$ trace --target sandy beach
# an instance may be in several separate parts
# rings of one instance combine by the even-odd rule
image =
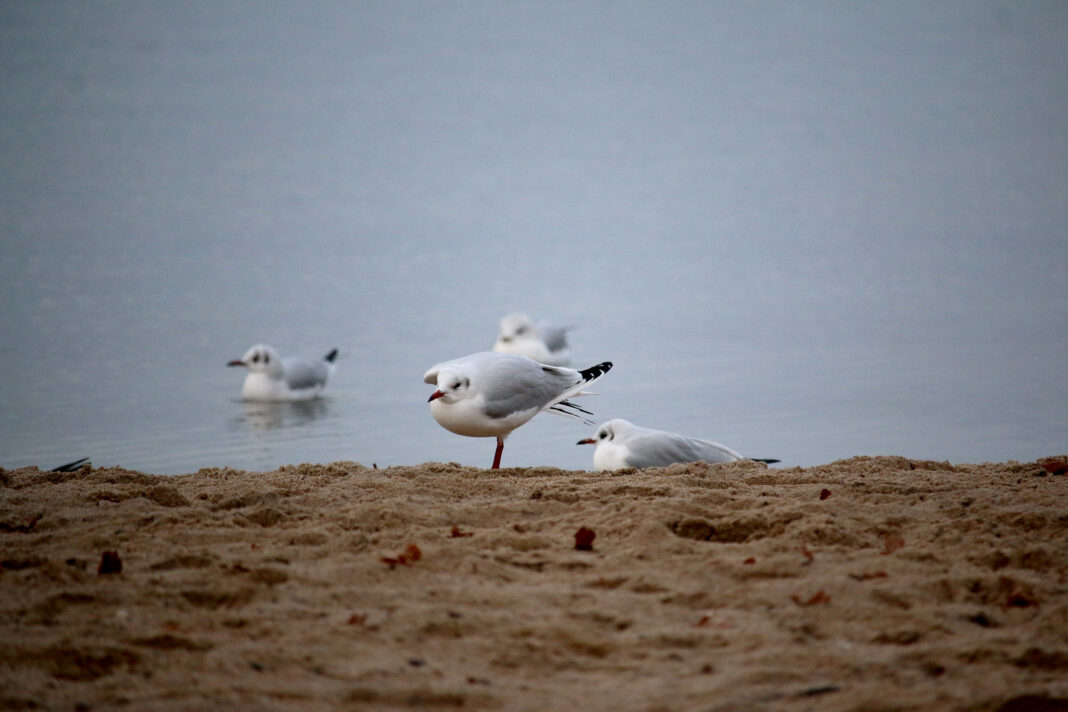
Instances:
[[[109,467],[60,474],[29,469],[0,471],[0,708],[19,710],[329,710],[458,709],[483,710],[954,710],[979,711],[1068,710],[1068,483],[1063,456],[1027,463],[950,464],[893,457],[859,457],[810,468],[772,468],[750,461],[604,473],[537,468],[491,471],[438,463],[382,469],[350,462],[289,466],[265,474],[216,468],[167,478]]]

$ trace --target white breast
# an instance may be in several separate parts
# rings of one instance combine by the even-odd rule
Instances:
[[[260,401],[285,401],[308,400],[316,397],[322,390],[321,386],[294,391],[288,387],[284,381],[279,379],[273,379],[263,373],[249,373],[246,377],[242,390],[242,396],[245,400]]]
[[[431,414],[441,426],[454,433],[470,437],[503,437],[529,420],[539,411],[535,409],[514,413],[504,418],[491,418],[482,411],[483,399],[480,396],[448,403],[442,398],[430,402]]]
[[[611,471],[631,467],[627,462],[628,451],[626,447],[611,441],[606,440],[597,444],[593,459],[595,469],[605,471]]]

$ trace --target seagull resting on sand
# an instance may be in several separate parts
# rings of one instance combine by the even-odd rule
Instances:
[[[780,461],[776,459],[743,458],[741,454],[717,442],[691,438],[677,433],[640,427],[624,419],[614,419],[601,424],[593,437],[581,440],[576,444],[595,444],[594,468],[598,470],[616,470],[631,467],[640,468],[666,466],[675,463],[703,461],[715,464],[745,459],[752,459],[770,464]]]

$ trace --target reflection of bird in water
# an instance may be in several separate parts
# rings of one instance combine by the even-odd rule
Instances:
[[[318,396],[325,386],[329,376],[333,373],[338,350],[334,349],[319,360],[311,361],[294,357],[281,357],[273,347],[261,343],[251,347],[241,359],[229,361],[228,366],[241,366],[249,369],[242,390],[242,398],[252,401],[295,401],[312,399]]]
[[[249,429],[260,431],[302,426],[328,415],[330,400],[322,398],[317,398],[312,400],[296,401],[243,401],[244,415],[237,418],[237,422],[246,424]]]
[[[567,365],[570,360],[570,348],[567,338],[567,333],[572,327],[555,327],[544,321],[536,327],[527,315],[519,313],[512,313],[503,317],[500,322],[500,333],[492,349],[493,352],[526,356],[540,363],[559,366]]]

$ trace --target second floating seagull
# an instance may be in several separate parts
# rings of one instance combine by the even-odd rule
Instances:
[[[325,386],[329,375],[333,373],[338,352],[336,348],[315,362],[294,357],[280,357],[275,349],[268,345],[258,344],[251,347],[242,358],[228,362],[227,366],[241,366],[249,369],[241,391],[243,399],[251,401],[288,401],[307,400],[317,397]]]
[[[541,363],[560,366],[566,366],[570,360],[570,347],[566,333],[573,327],[567,326],[562,327],[543,322],[536,327],[527,315],[520,313],[509,313],[500,320],[500,333],[492,349],[493,352],[522,355]]]

